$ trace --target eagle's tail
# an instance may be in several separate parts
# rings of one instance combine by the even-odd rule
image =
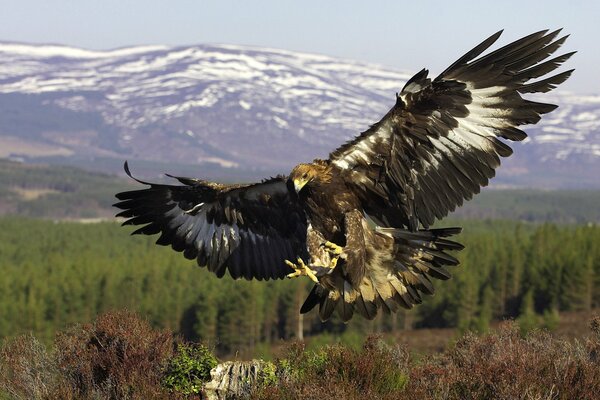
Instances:
[[[422,302],[421,293],[433,294],[434,290],[430,277],[445,280],[451,276],[446,267],[458,265],[458,260],[446,252],[450,250],[461,250],[464,246],[446,238],[460,233],[461,228],[447,228],[423,230],[413,232],[402,229],[377,227],[373,234],[380,240],[372,240],[374,245],[381,244],[376,253],[366,261],[366,271],[362,281],[358,288],[353,287],[342,275],[338,275],[332,291],[317,285],[313,288],[301,309],[302,313],[308,312],[319,303],[319,313],[322,320],[327,320],[336,309],[343,320],[348,321],[355,312],[368,319],[373,319],[380,308],[386,313],[395,312],[402,308],[410,308]]]

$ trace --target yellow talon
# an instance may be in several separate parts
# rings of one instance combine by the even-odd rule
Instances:
[[[344,248],[332,242],[328,241],[327,241],[322,245],[325,247],[332,253],[336,255],[340,255],[342,253],[343,249]]]
[[[285,260],[286,265],[294,269],[294,272],[287,275],[288,278],[293,278],[305,275],[307,276],[316,283],[318,283],[318,280],[311,269],[305,264],[303,260],[299,257],[297,260],[297,264],[295,264],[289,260]]]
[[[337,264],[339,257],[334,257],[333,259],[332,257],[330,264],[330,268],[333,269],[337,266]]]

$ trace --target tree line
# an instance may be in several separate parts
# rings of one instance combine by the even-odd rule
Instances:
[[[312,285],[308,278],[266,282],[220,279],[170,249],[154,245],[154,237],[129,237],[130,230],[113,223],[82,224],[12,217],[0,218],[0,263],[2,270],[0,281],[0,338],[28,332],[49,343],[57,330],[74,323],[90,321],[97,315],[109,310],[126,308],[138,312],[156,327],[171,329],[190,340],[201,340],[213,345],[220,354],[267,351],[271,344],[298,336],[300,327],[306,336],[324,333],[351,335],[425,327],[457,327],[463,329],[485,330],[491,320],[529,313],[587,310],[600,306],[600,228],[594,225],[575,225],[531,224],[508,221],[453,221],[465,229],[457,239],[467,247],[456,255],[462,264],[452,270],[453,278],[448,281],[435,281],[436,295],[425,297],[423,303],[412,310],[394,315],[381,315],[372,322],[356,317],[346,325],[336,319],[321,324],[315,311],[300,318],[298,311]]]

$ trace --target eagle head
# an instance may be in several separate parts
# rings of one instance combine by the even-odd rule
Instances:
[[[297,194],[306,186],[312,184],[319,184],[331,182],[331,167],[325,162],[321,160],[316,160],[310,164],[298,164],[291,172],[289,178],[290,185],[292,183]]]

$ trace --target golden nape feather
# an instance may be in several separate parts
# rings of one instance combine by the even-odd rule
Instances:
[[[502,158],[510,156],[513,150],[504,141],[521,141],[527,137],[521,126],[535,123],[557,106],[523,98],[526,94],[548,92],[567,79],[573,70],[553,74],[573,53],[553,56],[567,38],[558,32],[540,31],[486,53],[502,33],[496,33],[465,54],[433,80],[424,69],[410,79],[396,96],[393,107],[380,121],[330,154],[328,159],[296,166],[290,174],[247,185],[225,185],[191,178],[175,177],[180,185],[154,184],[135,179],[148,188],[117,194],[120,217],[126,218],[125,225],[140,225],[135,234],[161,234],[156,243],[170,246],[222,278],[227,272],[233,278],[266,280],[305,276],[313,280],[315,284],[300,311],[308,312],[317,306],[321,320],[328,320],[335,310],[344,322],[356,314],[372,320],[379,311],[390,312],[412,307],[434,292],[433,279],[450,279],[450,269],[459,263],[451,253],[463,247],[449,238],[460,232],[460,228],[429,229],[431,225],[480,191],[495,174]],[[126,163],[126,173],[132,176]]]

